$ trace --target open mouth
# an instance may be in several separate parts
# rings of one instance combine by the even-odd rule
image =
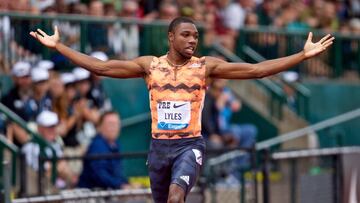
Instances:
[[[188,54],[193,54],[195,49],[194,47],[187,47],[186,49],[185,47],[185,52]]]

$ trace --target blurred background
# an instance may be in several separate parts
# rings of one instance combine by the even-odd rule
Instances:
[[[314,42],[329,33],[336,37],[333,45],[323,54],[303,62],[290,70],[267,78],[254,80],[213,80],[209,86],[203,113],[203,133],[207,140],[208,152],[202,174],[186,202],[337,202],[356,203],[360,201],[360,146],[360,0],[101,0],[0,0],[0,186],[0,202],[152,202],[146,163],[150,138],[150,116],[147,87],[142,79],[130,79],[122,80],[96,76],[82,68],[76,66],[60,54],[44,47],[28,34],[39,28],[52,35],[55,24],[59,28],[61,40],[65,45],[104,61],[114,59],[128,60],[144,55],[163,56],[168,51],[167,26],[173,18],[180,16],[193,18],[201,35],[196,56],[210,55],[232,62],[255,63],[296,53],[301,51],[310,31],[314,33]],[[114,145],[107,142],[111,137],[116,140]]]

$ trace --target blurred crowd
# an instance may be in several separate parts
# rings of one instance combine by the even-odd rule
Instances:
[[[0,4],[0,10],[5,11],[11,11],[28,12],[34,14],[38,14],[45,13],[54,15],[57,14],[76,14],[100,16],[115,17],[113,16],[141,18],[145,20],[160,19],[171,19],[179,15],[188,16],[194,19],[205,23],[209,26],[216,26],[215,30],[220,33],[230,30],[235,31],[244,26],[267,25],[292,29],[317,28],[329,31],[338,31],[348,29],[358,30],[359,28],[360,4],[359,0],[345,0],[341,1],[333,0],[239,0],[21,0],[17,1],[3,0]]]
[[[72,71],[62,72],[56,71],[54,62],[47,60],[41,60],[34,64],[23,61],[16,62],[12,68],[12,74],[13,87],[5,95],[1,95],[1,102],[25,121],[29,127],[36,132],[51,145],[52,149],[48,147],[44,149],[46,157],[80,156],[103,153],[116,153],[120,152],[118,140],[120,129],[120,116],[112,110],[111,102],[105,93],[101,82],[101,78],[80,67],[75,67]],[[78,161],[69,162],[59,161],[56,166],[59,178],[55,184],[56,188],[64,188],[77,186],[90,188],[97,187],[103,187],[120,188],[122,184],[126,184],[127,180],[119,169],[121,162],[112,160],[103,160],[90,163]],[[15,123],[0,117],[0,134],[19,147],[24,154],[29,167],[29,182],[36,182],[36,174],[39,169],[38,158],[40,154],[40,145],[32,139],[30,134]],[[107,55],[102,52],[94,52],[90,55],[101,60],[107,60]],[[37,192],[37,188],[29,183],[28,193],[33,194]],[[84,180],[89,180],[94,173],[98,182],[84,183]],[[44,167],[49,179],[51,165],[47,163]],[[109,167],[116,172],[108,171]],[[81,178],[82,172],[86,178]]]
[[[260,25],[270,26],[292,30],[321,29],[326,32],[332,32],[339,31],[345,33],[360,33],[360,1],[356,0],[346,0],[342,1],[330,0],[265,0],[165,0],[55,0],[21,0],[17,1],[3,0],[0,4],[0,10],[5,11],[9,11],[28,12],[34,14],[39,14],[44,13],[52,15],[61,14],[73,14],[88,15],[100,17],[124,17],[141,19],[145,21],[150,21],[155,19],[170,20],[179,15],[191,17],[197,21],[205,24],[209,37],[208,41],[215,39],[219,39],[230,48],[235,45],[233,41],[237,36],[239,29],[245,26],[252,27]],[[98,39],[97,43],[105,47],[108,43],[102,39]],[[95,26],[93,30],[98,34],[103,35],[101,28]],[[76,28],[72,29],[64,29],[65,32],[76,32]],[[116,35],[116,31],[111,33],[107,33],[109,36]]]
[[[293,31],[302,31],[319,30],[328,33],[339,32],[345,35],[360,34],[360,0],[345,0],[341,1],[331,0],[217,0],[21,0],[17,1],[3,0],[0,3],[0,11],[11,11],[50,15],[65,14],[73,14],[98,18],[109,18],[120,17],[140,20],[146,22],[157,20],[169,21],[178,16],[187,16],[204,25],[204,46],[210,45],[215,42],[219,42],[227,49],[235,51],[240,34],[239,30],[244,27],[253,28],[260,26],[269,26],[275,30],[282,29]],[[87,25],[85,34],[80,32],[84,28],[77,22],[53,20],[45,31],[51,33],[51,27],[57,25],[60,30],[63,42],[72,48],[88,53],[95,51],[103,51],[112,58],[131,59],[139,56],[141,47],[139,43],[143,27],[131,24],[92,22]],[[0,45],[0,49],[4,54],[0,54],[0,68],[2,72],[8,73],[13,63],[20,59],[35,62],[42,58],[44,52],[41,45],[34,40],[29,40],[29,32],[45,25],[41,21],[31,20],[10,19],[5,16],[0,19],[1,36],[4,42]],[[272,58],[284,55],[278,45],[283,44],[279,38],[270,35],[263,39],[246,39],[247,42],[266,58]],[[156,51],[162,47],[166,47],[167,41],[161,32],[155,31],[151,34],[162,36],[163,40],[149,43],[159,43],[151,48],[152,53],[165,53],[164,50]],[[343,52],[355,62],[354,55],[357,45],[344,40]],[[61,56],[55,55],[50,59],[63,68],[68,66],[68,61]],[[347,67],[355,65],[343,60]],[[272,48],[279,51],[270,53]],[[87,44],[82,43],[82,39],[86,39]],[[317,75],[326,75],[326,73],[320,73]],[[256,41],[251,45],[251,40]],[[10,57],[11,61],[7,61]]]

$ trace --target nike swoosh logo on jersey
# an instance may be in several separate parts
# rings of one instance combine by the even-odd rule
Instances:
[[[174,104],[173,107],[174,108],[178,108],[182,106],[186,105],[186,103],[178,105]]]
[[[197,68],[201,67],[201,64],[199,63],[196,63],[192,64],[188,67],[193,68]]]

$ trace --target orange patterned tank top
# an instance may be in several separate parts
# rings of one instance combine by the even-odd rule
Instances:
[[[205,95],[206,86],[205,75],[205,58],[192,57],[187,63],[180,67],[174,67],[168,63],[166,55],[161,57],[154,57],[150,66],[149,73],[145,78],[149,91],[150,106],[152,122],[152,137],[155,139],[176,139],[197,137],[201,136],[201,116]]]

